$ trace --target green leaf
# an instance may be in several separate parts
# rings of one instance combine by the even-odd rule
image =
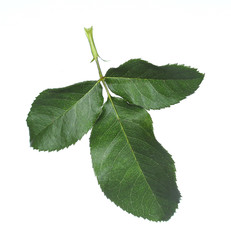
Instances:
[[[133,105],[128,104],[123,99],[113,98],[105,103],[102,113],[92,129],[90,140],[91,154],[95,173],[102,190],[109,199],[126,211],[140,217],[155,221],[168,220],[174,213],[180,198],[180,194],[177,188],[175,174],[175,169],[173,160],[166,150],[158,143],[154,136],[151,117],[143,108]]]
[[[120,96],[131,103],[141,106],[147,109],[158,109],[168,107],[173,104],[175,104],[194,92],[199,86],[204,76],[195,69],[181,65],[167,65],[158,67],[140,59],[132,59],[116,68],[112,68],[108,70],[105,76],[105,79],[111,91]]]
[[[27,121],[30,133],[30,141],[33,148],[43,151],[48,151],[59,150],[69,146],[82,138],[82,136],[90,130],[102,111],[103,98],[102,95],[102,88],[99,82],[93,81],[86,81],[68,87],[56,89],[49,89],[42,92],[36,99],[32,105]]]

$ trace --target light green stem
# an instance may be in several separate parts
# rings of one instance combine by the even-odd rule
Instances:
[[[116,109],[111,96],[108,88],[107,85],[104,80],[105,78],[102,74],[102,72],[99,63],[98,58],[99,56],[94,43],[93,34],[93,27],[89,28],[85,28],[85,32],[90,44],[91,50],[93,57],[92,61],[96,60],[95,61],[97,65],[98,70],[100,78],[99,81],[102,81],[104,87],[107,93],[109,99],[116,114],[117,119],[120,121],[119,116]]]
[[[100,78],[102,79],[103,77],[101,69],[99,63],[98,58],[99,56],[94,42],[93,35],[93,27],[89,28],[84,28],[85,30],[86,35],[88,39],[90,46],[93,57],[93,60],[92,61],[96,60],[95,61],[97,65],[98,70]]]
[[[102,73],[99,63],[98,58],[94,61],[96,61],[97,66],[100,78],[101,80],[103,77]]]
[[[99,56],[97,51],[96,48],[93,37],[93,27],[90,28],[84,28],[85,30],[86,35],[88,39],[90,46],[93,57],[93,58],[92,62],[93,61],[95,60],[98,70],[100,78],[99,81],[102,81],[104,87],[111,102],[112,102],[111,96],[108,88],[104,80],[104,77],[101,70],[98,59]]]

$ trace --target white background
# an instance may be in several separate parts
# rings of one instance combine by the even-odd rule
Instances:
[[[231,80],[230,68],[231,44],[230,26],[231,20],[231,1],[150,1],[109,1],[72,0],[58,1],[0,0],[0,110],[0,240],[28,240],[117,239],[185,239],[189,240],[200,239],[215,239],[230,240],[231,190],[230,186],[231,180],[230,126]],[[158,65],[177,63],[195,67],[205,74],[205,79],[196,93],[174,106],[158,111],[149,111],[153,119],[155,135],[160,142],[172,155],[176,164],[178,185],[182,195],[178,210],[168,222],[156,223],[129,215],[109,201],[101,191],[92,168],[89,147],[89,133],[79,142],[67,149],[57,152],[48,153],[35,151],[29,145],[29,135],[25,120],[35,97],[44,89],[62,87],[86,80],[98,80],[96,64],[89,62],[92,58],[87,40],[83,28],[94,25],[94,37],[99,54],[109,62],[100,62],[103,72],[132,58],[141,58]]]

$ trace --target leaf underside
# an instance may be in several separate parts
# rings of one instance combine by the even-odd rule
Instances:
[[[180,194],[177,188],[176,182],[174,162],[168,153],[157,141],[154,136],[151,117],[143,108],[133,105],[128,104],[124,100],[117,98],[112,98],[112,101],[108,100],[105,104],[101,115],[93,127],[90,139],[90,146],[94,170],[101,188],[105,195],[117,205],[128,212],[140,217],[155,221],[167,221],[174,213],[180,198]]]
[[[140,59],[132,59],[116,68],[112,68],[108,70],[105,76],[105,80],[112,92],[122,97],[129,102],[143,107],[146,109],[160,109],[177,103],[191,94],[198,88],[204,76],[204,74],[199,73],[196,69],[176,64],[173,65],[157,66]]]
[[[102,87],[97,81],[85,81],[68,87],[56,89],[49,89],[42,92],[35,100],[28,115],[27,122],[29,129],[31,146],[36,149],[43,151],[49,151],[60,150],[73,144],[92,128],[93,124],[99,116],[102,110],[103,99],[102,94]]]

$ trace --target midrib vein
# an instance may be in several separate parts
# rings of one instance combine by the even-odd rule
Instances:
[[[188,79],[187,78],[183,79],[184,78],[180,79],[169,79],[171,78],[167,79],[151,78],[147,78],[131,77],[113,77],[107,76],[106,75],[105,80],[109,79],[108,80],[112,79],[125,80],[142,80],[149,81],[147,80],[163,81],[185,81],[187,80],[191,81],[200,80],[200,78],[196,78]]]
[[[165,215],[165,211],[164,213],[163,209],[159,203],[149,184],[148,183],[146,178],[140,166],[133,149],[130,143],[128,138],[121,121],[118,113],[116,108],[110,95],[108,96],[113,108],[115,112],[116,117],[118,120],[122,131],[125,137],[127,144],[128,144],[137,165],[139,169],[139,170],[144,177],[145,180],[147,185],[155,199],[156,199],[156,201],[163,214]]]
[[[78,102],[88,95],[95,87],[99,82],[98,80],[93,87],[85,94],[72,105],[67,109],[59,116],[55,119],[48,125],[44,128],[37,134],[35,136],[37,137],[48,128],[52,125],[58,120],[62,117],[75,106],[79,103]]]

